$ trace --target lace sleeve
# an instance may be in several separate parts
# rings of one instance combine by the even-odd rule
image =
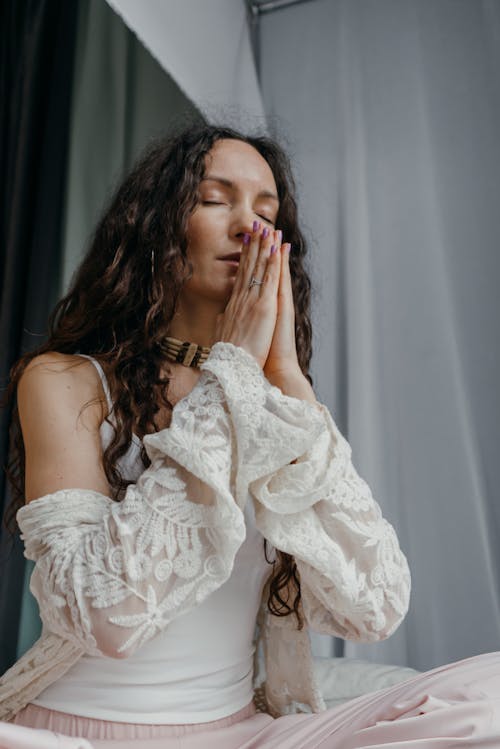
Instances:
[[[300,578],[303,609],[308,625],[316,631],[355,641],[368,642],[386,639],[396,630],[408,611],[411,585],[410,571],[393,527],[382,515],[381,510],[366,482],[359,476],[351,460],[351,447],[339,431],[326,406],[320,404],[320,411],[311,409],[308,414],[310,420],[322,419],[322,428],[314,444],[291,464],[284,453],[279,470],[250,482],[249,491],[255,503],[256,524],[266,538],[277,548],[294,556]],[[285,409],[295,400],[274,389],[270,395]]]
[[[233,453],[235,449],[234,432],[223,389],[215,376],[209,370],[203,372],[192,391],[174,406],[170,428],[144,437],[144,443],[152,464],[127,489],[122,502],[116,502],[97,492],[76,488],[60,490],[32,501],[18,511],[17,517],[25,545],[25,557],[36,561],[29,588],[38,602],[44,627],[79,646],[88,654],[126,657],[161,630],[172,620],[200,603],[229,577],[237,550],[245,538],[244,516],[234,497]],[[234,377],[246,377],[242,363],[232,371]]]
[[[17,517],[25,545],[25,556],[36,562],[29,587],[38,602],[44,627],[92,654],[125,658],[167,626],[169,621],[194,608],[230,577],[236,552],[245,538],[244,508],[250,479],[277,470],[286,455],[289,460],[311,447],[322,425],[306,419],[305,403],[297,400],[286,408],[269,409],[271,387],[255,358],[243,349],[228,342],[216,342],[201,369],[201,376],[191,392],[174,406],[170,428],[145,436],[143,441],[152,464],[128,487],[122,502],[114,502],[100,493],[77,488],[61,490],[34,500],[18,510]]]

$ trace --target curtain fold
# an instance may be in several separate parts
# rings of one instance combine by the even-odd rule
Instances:
[[[295,160],[303,216],[311,243],[311,261],[317,294],[313,312],[314,345],[313,374],[321,399],[328,404],[353,448],[353,459],[398,535],[412,572],[412,599],[406,620],[387,641],[366,645],[335,640],[335,654],[412,667],[422,671],[469,656],[498,649],[500,633],[500,511],[495,490],[499,482],[500,340],[496,331],[499,314],[500,142],[500,5],[490,0],[441,0],[427,4],[414,0],[318,0],[261,17],[261,76],[265,108],[274,133],[288,143]],[[316,638],[316,647],[329,650],[332,644]],[[276,45],[276,37],[287,38],[287,45]]]
[[[46,337],[47,316],[57,298],[61,250],[61,229],[64,200],[71,85],[76,27],[76,4],[57,0],[35,0],[23,3],[5,0],[1,9],[1,119],[1,257],[0,374],[3,392],[8,381],[10,367],[22,354],[40,344]],[[0,666],[1,673],[15,661],[25,562],[18,535],[13,541],[2,523],[0,542]],[[9,438],[8,429],[12,411],[12,405],[0,411],[0,450],[3,467],[8,463]],[[1,473],[1,512],[3,517],[10,498],[5,472]]]

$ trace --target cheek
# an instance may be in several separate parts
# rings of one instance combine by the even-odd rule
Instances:
[[[207,238],[202,231],[200,226],[193,222],[190,227],[188,227],[186,234],[188,243],[187,250],[187,254],[191,261],[194,263],[195,267],[199,266],[204,254],[206,254],[206,250]]]
[[[198,242],[202,232],[202,221],[198,213],[196,212],[190,216],[187,226],[186,235],[189,243],[194,243]]]
[[[191,215],[186,232],[188,241],[193,247],[202,245],[205,247],[215,241],[221,232],[220,217],[215,216],[215,211],[210,212],[202,208],[198,209]]]
[[[187,226],[186,233],[188,244],[188,253],[194,263],[200,263],[213,261],[213,256],[217,254],[217,250],[220,249],[221,240],[224,230],[220,225],[220,217],[216,217],[214,212],[205,211],[201,208],[193,213],[190,218]]]

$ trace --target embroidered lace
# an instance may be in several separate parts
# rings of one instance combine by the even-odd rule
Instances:
[[[167,626],[171,620],[199,604],[230,577],[237,550],[245,538],[244,505],[249,500],[255,503],[256,525],[273,546],[294,555],[301,581],[302,609],[307,625],[316,631],[365,642],[384,639],[395,631],[408,610],[411,583],[409,568],[392,526],[385,520],[366,483],[358,475],[351,461],[351,448],[337,428],[326,406],[289,397],[268,382],[256,360],[242,348],[228,342],[214,343],[195,388],[174,406],[170,427],[143,438],[151,464],[130,487],[119,504],[97,492],[76,488],[61,490],[32,501],[17,512],[27,558],[35,561],[30,588],[40,607],[44,633],[34,646],[0,679],[0,717],[8,719],[69,668],[84,653],[125,658]],[[267,590],[265,586],[256,630],[264,651],[265,673],[255,670],[256,703],[275,716],[302,710],[323,711],[325,705],[315,681],[307,627],[298,632],[295,616],[275,617],[266,610]]]

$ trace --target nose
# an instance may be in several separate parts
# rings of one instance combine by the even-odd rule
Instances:
[[[242,242],[245,233],[251,234],[254,230],[254,224],[259,225],[262,229],[263,222],[256,219],[254,211],[249,208],[242,206],[235,214],[233,218],[233,236]]]

